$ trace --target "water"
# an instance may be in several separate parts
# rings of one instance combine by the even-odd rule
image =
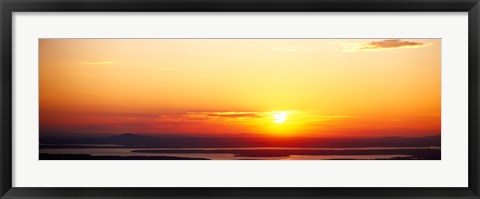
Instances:
[[[205,158],[213,160],[239,160],[243,159],[262,160],[315,160],[338,159],[357,159],[361,160],[376,159],[406,158],[410,158],[414,159],[412,155],[398,154],[366,155],[294,155],[274,157],[261,157],[239,156],[237,154],[226,152],[222,154],[221,150],[248,150],[252,151],[271,150],[331,150],[362,150],[403,149],[431,149],[440,150],[440,147],[381,147],[359,148],[294,148],[272,147],[253,147],[251,148],[60,148],[40,149],[40,153],[59,154],[88,154],[94,156],[169,156],[195,158]],[[159,152],[145,153],[131,152],[134,150],[174,150],[179,151],[178,153],[172,152]],[[180,152],[183,150],[203,150],[207,153],[196,152],[198,153],[190,153]],[[206,152],[213,150],[220,151],[219,153]]]

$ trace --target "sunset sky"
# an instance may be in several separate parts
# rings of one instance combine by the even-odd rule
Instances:
[[[133,133],[141,134],[230,135],[244,134],[282,136],[349,136],[353,137],[390,136],[428,136],[440,134],[441,102],[441,39],[436,39],[39,39],[40,101],[40,133],[85,134],[110,134]]]

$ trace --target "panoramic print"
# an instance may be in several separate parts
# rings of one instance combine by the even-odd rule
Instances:
[[[39,160],[441,160],[441,39],[378,38],[374,39],[39,39]]]

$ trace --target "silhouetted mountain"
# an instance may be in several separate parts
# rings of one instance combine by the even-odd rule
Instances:
[[[166,156],[94,156],[87,154],[52,154],[40,153],[39,155],[39,159],[42,160],[209,160],[205,158],[190,158],[186,157]]]
[[[110,136],[99,141],[106,143],[107,144],[126,145],[150,145],[155,143],[155,137],[146,136],[128,133],[125,134]]]
[[[151,147],[166,148],[182,148],[193,147],[197,148],[208,147],[214,148],[231,147],[299,147],[310,148],[314,147],[323,148],[331,148],[370,147],[418,147],[441,146],[441,136],[419,137],[391,137],[369,138],[332,138],[310,137],[278,137],[256,136],[190,136],[182,135],[178,136],[172,135],[166,135],[150,136],[127,133],[119,135],[98,137],[98,136],[71,137],[51,136],[40,136],[40,148],[67,148],[118,147],[143,147],[147,148]]]
[[[148,136],[139,135],[130,133],[126,133],[124,134],[118,135],[114,135],[110,136],[110,138],[115,139],[115,138],[126,139],[131,139],[144,138]]]

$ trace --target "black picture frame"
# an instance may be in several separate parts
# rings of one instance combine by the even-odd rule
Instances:
[[[411,198],[480,198],[479,187],[479,128],[478,116],[480,110],[478,106],[479,72],[479,54],[480,40],[479,17],[480,7],[479,0],[136,0],[5,0],[1,0],[1,29],[0,33],[1,55],[1,77],[0,130],[0,177],[0,198],[154,198],[175,198],[179,199],[194,198],[248,198],[252,199],[263,198]],[[259,11],[266,12],[412,12],[468,12],[468,92],[469,96],[468,101],[469,112],[468,117],[468,153],[468,187],[460,188],[374,188],[370,187],[346,188],[276,188],[272,187],[256,188],[120,188],[37,188],[33,187],[25,188],[12,187],[12,16],[12,12],[91,12],[89,11],[104,12],[175,12],[179,11],[192,12],[201,12],[205,11],[216,12],[236,12],[240,11],[253,12]]]

